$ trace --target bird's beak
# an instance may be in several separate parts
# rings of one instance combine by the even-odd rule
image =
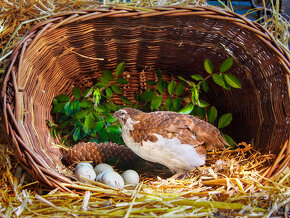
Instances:
[[[118,118],[116,114],[118,112],[114,112],[112,116],[115,118]]]

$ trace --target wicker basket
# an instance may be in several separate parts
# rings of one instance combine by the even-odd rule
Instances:
[[[72,94],[72,86],[88,87],[94,84],[104,69],[114,69],[119,62],[125,61],[131,86],[124,87],[124,93],[129,98],[135,90],[144,89],[144,81],[155,76],[153,72],[160,68],[169,78],[181,75],[188,78],[191,74],[204,73],[203,62],[205,58],[210,58],[215,66],[219,66],[228,56],[234,56],[234,65],[231,71],[242,83],[242,89],[229,92],[218,87],[209,93],[206,99],[222,113],[232,112],[234,118],[232,128],[225,131],[230,134],[238,141],[245,141],[253,143],[254,147],[263,152],[271,152],[276,154],[276,159],[264,175],[270,177],[282,171],[289,163],[290,152],[289,135],[289,116],[290,112],[289,91],[289,57],[287,53],[263,27],[239,15],[226,11],[203,7],[187,8],[160,8],[150,11],[140,11],[123,8],[106,8],[90,11],[63,13],[52,17],[32,28],[15,48],[2,85],[1,99],[5,132],[13,145],[17,156],[23,167],[40,181],[50,187],[58,187],[62,190],[68,190],[61,184],[72,182],[61,161],[61,152],[54,145],[55,141],[50,135],[46,120],[51,120],[51,101],[57,95],[63,93]],[[146,73],[140,73],[144,68]]]

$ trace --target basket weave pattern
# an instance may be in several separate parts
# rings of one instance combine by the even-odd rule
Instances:
[[[140,92],[146,88],[145,81],[156,77],[154,72],[159,68],[167,78],[176,78],[178,74],[188,79],[192,74],[206,74],[203,68],[203,61],[207,58],[211,59],[214,66],[218,66],[228,57],[234,57],[234,64],[231,71],[241,82],[243,89],[226,91],[218,87],[210,91],[206,98],[211,104],[216,106],[220,113],[232,112],[234,117],[232,128],[224,130],[238,140],[251,142],[259,151],[277,153],[277,158],[268,172],[268,177],[283,170],[289,162],[290,145],[288,141],[289,137],[289,116],[290,112],[289,89],[289,57],[287,53],[263,27],[231,12],[202,7],[190,8],[159,8],[149,12],[120,8],[104,8],[92,11],[63,13],[50,18],[31,29],[15,49],[9,66],[6,72],[1,92],[1,99],[5,132],[13,144],[18,158],[22,165],[40,181],[51,187],[59,187],[63,190],[68,190],[62,186],[60,182],[71,183],[61,162],[62,154],[56,146],[57,142],[50,135],[46,120],[52,120],[51,112],[51,103],[54,97],[62,93],[72,94],[72,86],[84,88],[92,86],[102,74],[102,70],[115,68],[118,63],[125,61],[127,71],[125,75],[131,84],[122,87],[125,96],[132,100],[134,91]],[[116,97],[112,98],[117,103],[122,102]]]

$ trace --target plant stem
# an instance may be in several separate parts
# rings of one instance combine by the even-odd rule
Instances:
[[[200,85],[205,81],[211,77],[212,77],[212,74],[211,74],[204,79],[199,82],[198,85]]]

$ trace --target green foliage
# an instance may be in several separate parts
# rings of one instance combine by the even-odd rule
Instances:
[[[116,74],[118,77],[121,76],[122,72],[123,73],[125,69],[125,62],[121,62],[120,65],[119,63],[116,69]]]
[[[204,66],[204,67],[207,73],[208,72],[210,74],[214,73],[213,72],[213,66],[212,62],[208,59],[205,59]]]
[[[230,85],[230,86],[234,88],[238,88],[241,89],[241,85],[238,79],[234,76],[230,74],[225,74],[224,76],[226,83]]]
[[[210,123],[214,123],[215,119],[216,121],[217,115],[217,110],[213,105],[208,111],[208,122]]]
[[[241,88],[241,84],[237,78],[233,74],[226,73],[232,67],[233,63],[233,58],[229,57],[221,65],[218,72],[214,72],[214,67],[212,63],[209,59],[205,59],[204,64],[204,68],[208,75],[205,79],[203,76],[197,74],[195,75],[191,75],[191,78],[195,81],[189,81],[184,78],[180,76],[178,78],[189,85],[191,92],[191,99],[192,105],[188,104],[182,109],[179,111],[182,113],[190,113],[191,115],[198,116],[203,119],[207,119],[208,122],[214,124],[217,118],[218,113],[216,108],[214,106],[210,106],[206,101],[200,100],[200,92],[208,92],[209,88],[207,80],[211,78],[214,83],[222,87],[226,90],[230,90],[232,86],[232,88]],[[218,121],[218,128],[223,128],[227,126],[231,123],[232,119],[232,113],[228,113],[221,116]],[[234,142],[232,138],[228,135],[224,135],[224,137],[231,146],[233,146]]]
[[[64,144],[71,145],[81,141],[86,141],[103,142],[110,141],[123,144],[120,125],[116,123],[116,118],[112,117],[111,113],[121,108],[121,107],[114,104],[111,99],[114,94],[119,95],[123,94],[120,85],[124,85],[130,82],[121,76],[125,69],[125,65],[122,61],[117,67],[115,71],[116,73],[116,77],[114,77],[112,72],[108,70],[103,70],[103,77],[101,77],[96,85],[87,89],[82,92],[80,88],[74,86],[72,93],[73,93],[72,100],[68,95],[60,94],[54,98],[52,112],[55,116],[56,123],[49,121],[49,125],[51,126],[51,134],[54,138],[60,136]],[[120,97],[127,106],[131,105],[131,101],[123,96]]]
[[[230,113],[225,113],[227,114],[223,114],[220,118],[218,122],[218,128],[224,128],[230,124],[232,120],[232,114]]]
[[[215,72],[212,76],[213,81],[218,85],[224,87],[225,87],[225,82],[223,76],[220,74],[216,74]]]
[[[173,80],[169,82],[164,81],[160,69],[156,73],[157,79],[145,81],[149,88],[139,95],[134,91],[134,99],[137,103],[133,105],[131,101],[123,95],[120,85],[125,85],[130,82],[121,76],[125,70],[125,63],[123,62],[117,65],[114,73],[108,70],[103,70],[103,76],[99,80],[96,85],[87,89],[82,91],[79,87],[74,87],[72,91],[73,94],[72,99],[67,95],[63,94],[56,96],[52,103],[53,107],[52,112],[55,116],[56,123],[48,121],[51,128],[51,135],[54,137],[60,136],[64,144],[72,145],[80,141],[87,141],[102,142],[111,141],[122,144],[121,129],[115,118],[111,114],[122,107],[114,104],[111,99],[115,95],[119,95],[125,106],[133,107],[146,111],[153,111],[160,110],[175,111],[184,114],[188,114],[199,117],[213,124],[217,123],[218,128],[223,128],[229,125],[232,120],[232,114],[228,113],[221,116],[217,122],[218,112],[216,108],[200,98],[201,92],[208,92],[209,86],[207,81],[211,78],[213,82],[227,90],[234,88],[241,88],[241,84],[237,78],[231,74],[225,73],[233,66],[233,58],[227,58],[219,68],[219,72],[215,72],[212,62],[207,58],[204,62],[204,69],[209,75],[205,77],[198,74],[191,75],[192,81],[187,80],[179,75],[180,82]],[[235,144],[233,140],[229,135],[223,135],[231,146]],[[192,96],[186,95],[185,90],[190,91]]]
[[[235,144],[236,144],[234,140],[228,135],[226,134],[222,134],[222,135],[224,138],[228,143],[231,147],[231,149],[234,149],[235,148]]]
[[[162,73],[159,69],[156,74],[157,76],[157,81],[151,80],[145,82],[150,86],[154,86],[146,90],[140,95],[140,99],[135,97],[137,104],[141,110],[146,111],[166,110],[169,111],[178,111],[181,109],[182,105],[186,105],[185,99],[182,96],[184,92],[185,88],[184,83],[177,83],[173,80],[169,82],[164,81],[162,77]]]
[[[183,108],[179,111],[179,113],[184,114],[190,114],[194,108],[194,105],[191,103],[188,104]]]
[[[233,58],[229,58],[225,60],[220,67],[220,72],[223,73],[227,71],[232,67],[233,63]]]
[[[80,98],[82,94],[80,89],[76,87],[74,87],[73,90],[73,94],[76,99],[79,99]]]

